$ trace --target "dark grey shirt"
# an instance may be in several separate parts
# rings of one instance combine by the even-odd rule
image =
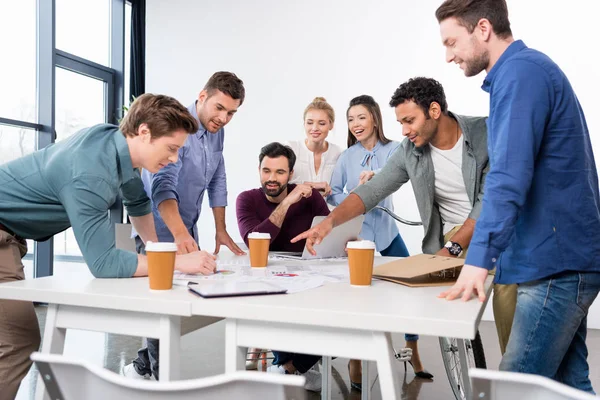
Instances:
[[[435,190],[435,177],[434,168],[429,146],[418,148],[406,138],[400,146],[391,156],[381,171],[374,176],[369,182],[356,188],[354,192],[361,198],[368,212],[383,199],[395,192],[410,179],[412,185],[425,234],[422,244],[422,252],[428,254],[433,254],[443,247],[443,224],[438,207],[434,200]],[[484,181],[488,170],[487,136],[486,117],[470,117],[448,113],[457,120],[464,136],[464,143],[462,165],[462,173],[468,197],[473,207],[468,218],[477,219],[481,210],[481,203],[483,196]]]

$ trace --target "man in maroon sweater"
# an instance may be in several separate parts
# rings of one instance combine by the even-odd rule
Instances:
[[[259,169],[261,188],[249,190],[241,193],[237,198],[236,207],[239,229],[244,242],[248,244],[247,235],[252,232],[270,233],[271,237],[270,251],[287,251],[302,252],[306,242],[289,243],[292,238],[310,228],[314,216],[327,216],[329,212],[326,202],[318,191],[305,184],[287,184],[292,178],[296,157],[292,149],[277,142],[273,142],[263,147],[259,156]]]
[[[329,212],[326,202],[318,191],[305,184],[287,184],[292,178],[296,157],[292,149],[277,142],[273,142],[263,147],[259,156],[259,169],[261,188],[242,192],[238,197],[236,203],[237,216],[240,233],[246,244],[248,244],[248,234],[252,232],[270,233],[271,237],[270,250],[302,252],[306,242],[289,243],[292,238],[310,228],[314,216],[327,216]],[[273,366],[269,367],[267,371],[272,373],[287,374],[299,373],[306,378],[305,389],[317,392],[321,390],[321,374],[312,368],[321,357],[313,355],[279,352],[274,350]]]

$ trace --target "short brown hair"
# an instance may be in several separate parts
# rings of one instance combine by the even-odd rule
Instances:
[[[456,18],[459,23],[467,29],[469,33],[473,32],[476,26],[481,19],[486,19],[491,23],[494,32],[499,38],[504,39],[512,35],[508,13],[507,5],[505,0],[446,0],[436,11],[436,17],[439,23],[449,18]]]
[[[196,133],[199,128],[198,123],[188,110],[180,102],[173,98],[165,95],[158,95],[147,93],[136,98],[123,119],[120,124],[120,130],[126,136],[133,137],[138,135],[138,129],[141,124],[147,124],[151,134],[152,139],[171,135],[178,130],[184,130],[189,134]]]
[[[213,95],[215,90],[218,90],[236,100],[240,100],[240,107],[245,99],[245,89],[243,85],[243,81],[237,77],[234,73],[224,71],[220,71],[213,74],[206,84],[204,88],[207,92],[209,97]]]
[[[306,118],[306,114],[311,110],[320,110],[324,111],[327,115],[331,123],[335,123],[335,112],[331,105],[327,102],[325,98],[321,97],[315,97],[313,101],[305,108],[303,117]]]

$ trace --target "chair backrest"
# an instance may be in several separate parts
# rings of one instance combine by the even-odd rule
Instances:
[[[529,374],[489,370],[483,369],[470,369],[469,371],[472,387],[472,400],[514,400],[518,399],[535,400],[592,400],[598,398],[590,394],[573,388],[545,377]]]
[[[303,387],[305,381],[304,377],[293,375],[284,375],[242,371],[210,377],[183,381],[163,382],[129,379],[100,367],[54,354],[36,353],[31,354],[31,359],[35,362],[51,399],[56,400],[126,400],[146,400],[161,399],[184,400],[208,400],[241,399],[263,400],[306,399],[306,392]]]

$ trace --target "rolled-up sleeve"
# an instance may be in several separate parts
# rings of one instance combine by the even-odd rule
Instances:
[[[279,234],[281,229],[271,222],[269,218],[263,219],[258,218],[255,207],[253,197],[247,192],[243,192],[237,197],[236,204],[236,209],[239,231],[241,236],[246,244],[248,246],[248,234],[252,232],[269,233],[271,237],[271,244]]]
[[[174,199],[179,202],[179,196],[177,189],[179,173],[183,165],[187,151],[187,146],[183,146],[179,150],[178,158],[177,162],[169,164],[160,170],[153,176],[151,184],[152,201],[156,207],[165,200]]]
[[[133,217],[139,217],[151,213],[151,203],[144,189],[143,182],[138,172],[135,172],[135,177],[124,183],[121,187],[121,195],[123,198],[123,203],[129,215]]]
[[[100,177],[86,175],[79,177],[64,187],[59,193],[59,197],[68,215],[75,237],[83,255],[85,261],[92,274],[97,278],[113,278],[132,277],[137,269],[137,254],[116,248],[114,226],[111,222],[107,212],[116,196],[114,188]]]
[[[212,208],[217,207],[227,207],[227,181],[224,158],[221,152],[219,152],[219,158],[210,161],[218,163],[217,169],[208,185],[209,206]]]
[[[506,65],[494,80],[502,82],[493,88],[492,110],[488,124],[488,144],[490,156],[490,169],[487,175],[481,213],[478,219],[466,260],[467,264],[490,269],[494,268],[498,257],[508,246],[513,235],[518,214],[523,207],[533,178],[536,157],[540,148],[551,107],[553,93],[549,76],[541,67],[529,61],[515,60]]]

